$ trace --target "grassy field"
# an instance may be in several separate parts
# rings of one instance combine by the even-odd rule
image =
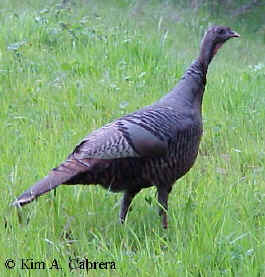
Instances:
[[[227,18],[214,19],[206,14],[196,16],[155,1],[142,7],[130,4],[126,1],[76,1],[65,6],[60,5],[55,1],[35,1],[1,0],[0,7],[0,175],[1,184],[0,207],[1,214],[0,233],[0,276],[118,276],[265,276],[265,99],[265,51],[264,30],[253,31],[253,26]],[[19,194],[61,162],[81,139],[92,130],[124,114],[151,103],[159,98],[172,88],[198,53],[199,43],[205,29],[213,23],[229,25],[241,34],[240,39],[230,41],[221,49],[209,68],[208,81],[203,104],[204,122],[204,133],[197,162],[192,170],[175,184],[169,200],[169,230],[162,230],[158,214],[155,188],[144,190],[135,199],[125,225],[121,226],[117,221],[121,194],[113,194],[97,186],[83,186],[59,187],[56,192],[45,195],[19,212],[9,205]],[[69,258],[86,258],[90,261],[101,262],[115,262],[115,269],[92,269],[87,271],[69,268]],[[6,269],[5,262],[11,258],[16,264],[13,269]],[[26,262],[22,270],[22,259],[33,259]],[[42,261],[46,263],[46,269],[37,269],[43,267]],[[11,259],[7,265],[14,265]]]

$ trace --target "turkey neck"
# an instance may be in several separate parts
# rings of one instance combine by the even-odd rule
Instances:
[[[209,64],[220,46],[215,45],[211,39],[206,36],[203,40],[201,45],[200,54],[198,58],[194,61],[186,71],[181,79],[178,83],[176,87],[165,96],[161,98],[158,104],[166,105],[171,107],[177,111],[175,112],[187,111],[191,111],[197,113],[201,118],[201,109],[204,91],[206,83],[206,77]]]
[[[176,111],[176,113],[185,113],[194,112],[200,116],[201,116],[201,107],[205,85],[206,85],[206,71],[203,70],[203,65],[199,62],[199,58],[192,63],[178,83],[170,92],[159,100],[157,104],[166,106],[170,107]]]
[[[207,33],[201,43],[201,45],[200,54],[198,58],[198,61],[201,65],[206,76],[208,68],[208,66],[212,60],[214,56],[217,52],[220,47],[221,47],[223,43],[215,43],[211,37],[207,36]]]

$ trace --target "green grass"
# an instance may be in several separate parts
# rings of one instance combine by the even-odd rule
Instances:
[[[0,226],[0,276],[58,276],[58,270],[24,270],[20,268],[22,258],[32,258],[36,261],[46,261],[48,267],[55,258],[62,268],[59,272],[62,276],[179,276],[265,276],[265,141],[265,109],[265,61],[263,37],[248,32],[248,27],[231,19],[189,16],[183,10],[181,20],[175,21],[173,7],[153,1],[137,13],[130,1],[76,1],[63,9],[54,1],[6,1],[0,3],[0,142],[0,179],[2,188],[0,198],[1,221]],[[205,29],[211,21],[229,25],[241,34],[241,39],[229,41],[220,51],[209,68],[208,81],[203,103],[204,123],[204,135],[201,143],[200,154],[194,167],[187,175],[176,183],[169,199],[169,230],[163,231],[158,215],[155,189],[148,189],[137,195],[124,227],[118,223],[120,194],[112,194],[97,186],[71,186],[58,188],[55,195],[51,193],[42,197],[19,212],[9,205],[17,196],[63,160],[80,140],[92,130],[126,113],[133,111],[158,99],[174,86],[186,68],[198,54],[199,43]],[[87,258],[91,261],[115,261],[116,270],[69,270],[68,261],[69,257]],[[17,265],[13,270],[6,270],[4,263],[9,258],[15,259]]]

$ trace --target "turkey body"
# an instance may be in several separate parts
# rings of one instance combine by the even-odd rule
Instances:
[[[199,56],[191,65],[173,90],[156,102],[133,113],[124,116],[92,132],[79,143],[65,161],[49,172],[47,176],[28,189],[12,203],[16,206],[21,206],[30,202],[38,197],[62,184],[66,185],[83,184],[99,184],[112,192],[124,192],[120,212],[120,221],[124,222],[128,209],[133,198],[141,189],[152,186],[157,186],[158,200],[160,207],[163,228],[167,228],[168,196],[175,181],[185,175],[193,165],[196,159],[203,130],[202,121],[202,103],[208,65],[222,44],[231,37],[240,36],[227,27],[219,26],[214,26],[207,31],[203,39]]]
[[[84,160],[79,156],[87,156],[87,153],[83,153],[78,146],[75,150],[68,158],[68,160],[82,160],[84,164],[88,164],[93,163],[93,170],[86,172],[80,174],[67,181],[66,184],[100,184],[111,191],[116,192],[130,190],[132,191],[155,185],[171,186],[174,182],[185,174],[192,166],[195,161],[198,152],[202,129],[201,120],[195,119],[191,119],[189,125],[183,124],[182,129],[178,128],[174,131],[170,124],[173,120],[176,126],[180,125],[176,114],[173,110],[161,108],[154,111],[151,106],[149,110],[147,109],[138,113],[129,115],[105,127],[107,129],[116,130],[120,132],[120,136],[126,139],[126,135],[128,135],[126,126],[129,122],[130,126],[134,123],[138,128],[137,119],[147,123],[148,131],[152,130],[154,136],[159,133],[160,139],[167,144],[167,149],[165,153],[158,154],[158,156],[152,157],[152,153],[150,153],[151,157],[131,157],[111,159],[105,159],[102,163],[102,159],[88,158]],[[126,145],[118,144],[121,149],[111,149],[111,141],[110,146],[105,148],[104,152],[109,151],[111,155],[115,155],[116,151],[125,152]],[[68,168],[59,166],[56,170],[67,172]],[[133,142],[130,142],[129,135],[127,142],[133,149]],[[163,132],[157,122],[162,123],[166,124],[161,124],[164,128]],[[171,129],[171,135],[167,129]],[[89,135],[85,142],[89,141]],[[101,134],[104,127],[100,131]]]
[[[91,184],[100,184],[106,188],[114,192],[124,191],[128,190],[132,191],[151,186],[161,186],[168,187],[169,191],[173,183],[187,172],[193,165],[197,156],[203,129],[202,123],[201,108],[202,97],[206,81],[202,73],[200,63],[196,60],[186,72],[176,87],[164,97],[154,104],[122,117],[107,125],[93,132],[80,142],[68,159],[79,161],[85,159],[87,164],[93,163],[93,170],[87,171],[67,181],[67,183],[72,184],[84,183]],[[190,84],[186,87],[187,82]]]

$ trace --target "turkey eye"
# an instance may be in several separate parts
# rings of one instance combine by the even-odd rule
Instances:
[[[218,34],[224,34],[225,32],[225,30],[223,29],[219,29],[218,32]]]

